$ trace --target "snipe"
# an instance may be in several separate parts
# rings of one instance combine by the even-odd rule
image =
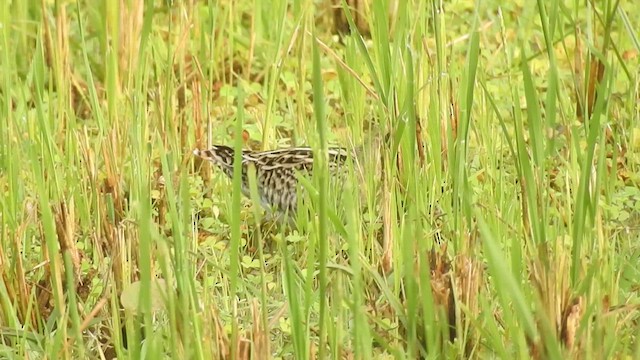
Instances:
[[[242,192],[245,196],[250,197],[249,182],[249,165],[255,167],[258,192],[263,206],[269,210],[275,210],[281,215],[286,213],[292,216],[296,214],[298,197],[297,188],[298,176],[307,176],[313,173],[313,153],[311,148],[303,147],[291,148],[260,152],[243,150],[242,155]],[[205,150],[194,150],[194,155],[210,161],[220,169],[231,179],[233,178],[234,148],[222,145],[215,145]],[[328,149],[328,170],[334,180],[345,168],[345,163],[349,157],[349,151],[343,148],[333,147]]]

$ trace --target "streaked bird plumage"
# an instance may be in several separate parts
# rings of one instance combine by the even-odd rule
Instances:
[[[313,169],[313,152],[311,148],[305,147],[298,147],[261,152],[242,150],[242,192],[245,196],[250,197],[249,182],[249,167],[254,165],[256,173],[256,181],[259,195],[263,206],[268,209],[273,209],[281,213],[295,214],[297,210],[297,192],[298,174],[302,176],[312,175]],[[194,154],[213,163],[231,179],[233,178],[234,158],[235,152],[233,148],[223,145],[213,145],[209,149],[201,150],[194,150]],[[345,163],[350,157],[349,151],[343,148],[333,147],[328,149],[328,170],[333,179],[340,173],[343,173]]]

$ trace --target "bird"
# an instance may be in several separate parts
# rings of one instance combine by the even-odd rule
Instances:
[[[294,147],[267,151],[260,151],[242,150],[241,181],[242,194],[250,198],[249,177],[249,166],[255,167],[256,182],[261,204],[264,208],[290,219],[297,213],[298,197],[298,176],[309,176],[313,174],[314,160],[314,153],[310,147]],[[235,149],[228,146],[222,145],[213,145],[205,150],[195,149],[193,154],[212,163],[224,173],[229,179],[233,179]],[[354,159],[354,153],[342,147],[329,147],[328,152],[328,168],[331,182],[339,179],[347,170],[346,164],[349,158]]]

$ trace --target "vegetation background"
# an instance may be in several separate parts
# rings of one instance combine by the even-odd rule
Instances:
[[[0,358],[65,358],[286,359],[451,358],[640,359],[640,128],[639,3],[631,1],[436,1],[411,0],[331,1],[325,0],[179,1],[0,1]],[[240,197],[239,184],[192,156],[192,150],[214,143],[254,149],[272,149],[309,144],[316,149],[363,144],[369,151],[342,193],[327,191],[325,169],[305,183],[313,216],[298,220],[293,230],[268,224],[254,202]]]

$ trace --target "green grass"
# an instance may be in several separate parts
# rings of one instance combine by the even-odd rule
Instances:
[[[632,2],[604,1],[473,2],[371,1],[368,7],[343,14],[352,35],[337,35],[332,12],[351,6],[349,1],[277,1],[135,2],[1,2],[0,11],[0,358],[350,359],[461,358],[640,359],[640,156],[640,43],[634,19],[640,18],[640,8]],[[296,225],[288,228],[265,221],[257,202],[241,197],[239,177],[232,181],[191,154],[213,142],[262,150],[307,144],[319,152],[332,145],[361,146],[366,159],[349,165],[347,180],[337,188],[330,178],[325,157],[316,157],[314,176],[301,182],[306,194]]]

